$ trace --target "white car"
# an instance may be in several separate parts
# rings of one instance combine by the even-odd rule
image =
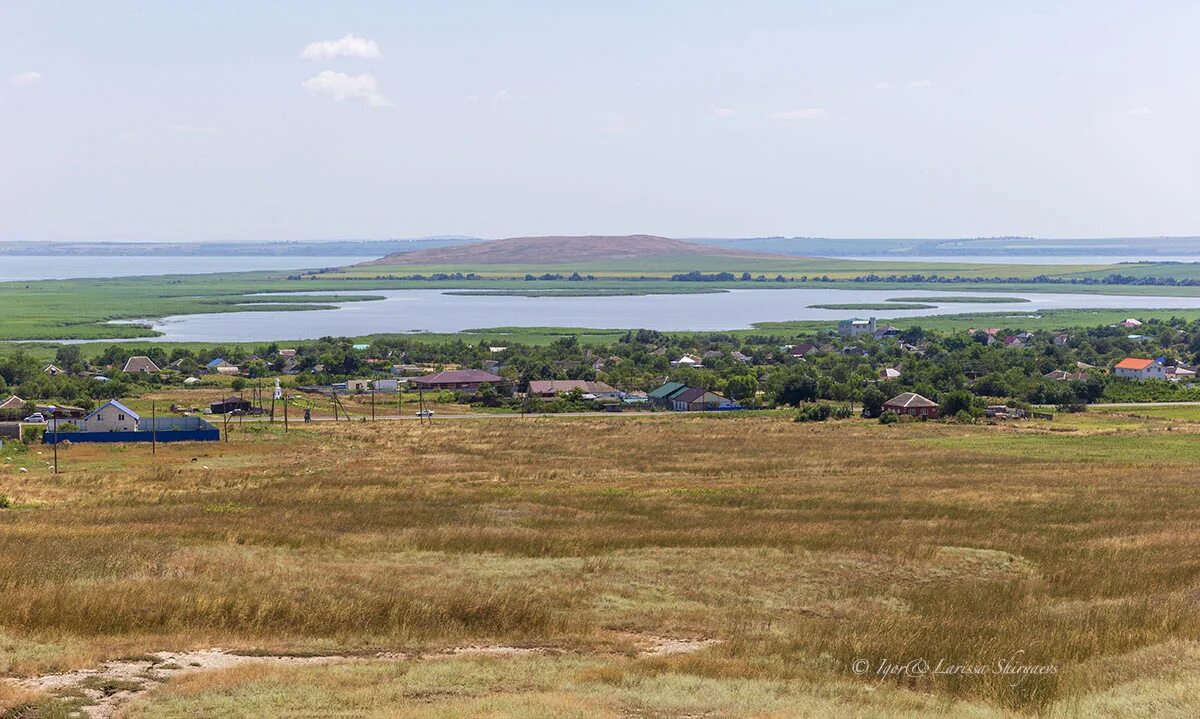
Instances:
[[[431,410],[420,410],[414,414],[418,417],[427,418],[431,418],[434,416],[434,412]]]
[[[42,413],[38,412],[26,417],[22,420],[26,423],[45,423],[46,419]]]

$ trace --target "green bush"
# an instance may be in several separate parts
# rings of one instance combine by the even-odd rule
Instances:
[[[900,418],[899,414],[892,410],[886,410],[881,413],[879,417],[879,422],[882,424],[895,424],[899,422]]]
[[[0,495],[0,509],[6,509],[11,508],[12,504],[11,500],[8,496],[4,495]]]
[[[826,404],[803,405],[797,412],[794,421],[799,422],[804,422],[825,421],[833,414],[833,410],[831,406]]]

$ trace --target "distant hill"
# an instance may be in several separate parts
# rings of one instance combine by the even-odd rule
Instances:
[[[556,236],[508,238],[447,247],[393,253],[363,265],[474,265],[515,264],[559,264],[621,259],[680,257],[777,257],[777,255],[750,250],[737,250],[649,235],[630,235],[626,236]]]

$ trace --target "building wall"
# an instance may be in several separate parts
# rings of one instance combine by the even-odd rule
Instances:
[[[86,432],[130,432],[137,429],[137,421],[133,416],[129,415],[114,407],[109,406],[102,409],[96,414],[80,423],[80,429]]]
[[[917,417],[932,419],[938,417],[938,408],[934,407],[907,407],[885,404],[882,408],[901,414]]]
[[[1138,381],[1144,381],[1150,379],[1166,379],[1165,368],[1162,364],[1155,363],[1143,370],[1136,370],[1121,368],[1115,368],[1114,372],[1118,377],[1122,377]]]

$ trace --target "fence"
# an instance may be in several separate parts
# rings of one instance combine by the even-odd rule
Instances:
[[[42,440],[48,444],[65,441],[73,443],[86,442],[102,442],[106,443],[135,442],[147,443],[154,441],[162,443],[177,442],[220,441],[220,432],[216,427],[198,417],[166,417],[154,419],[145,418],[140,421],[138,430],[122,432],[87,432],[77,431],[56,433],[47,431]]]

